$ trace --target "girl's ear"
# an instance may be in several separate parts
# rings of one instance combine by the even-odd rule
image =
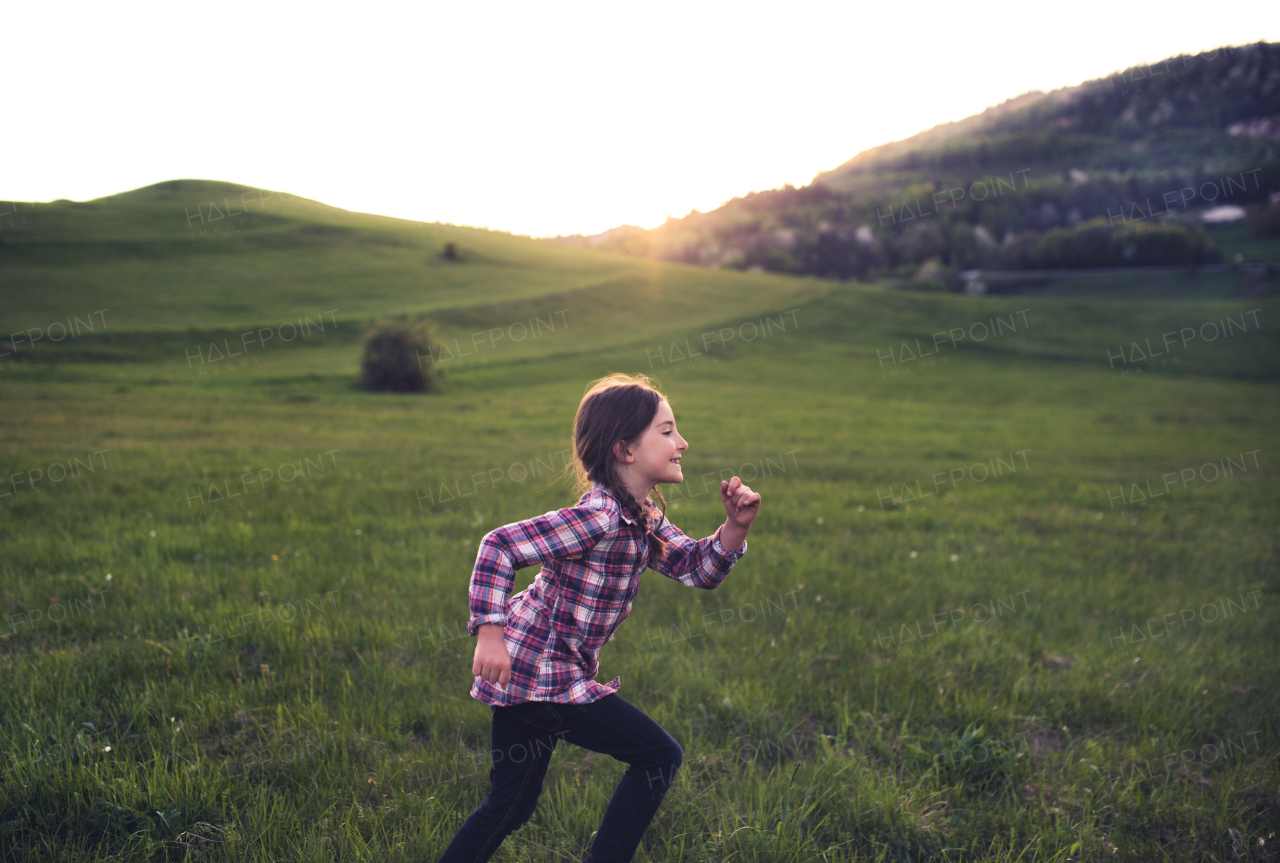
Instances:
[[[624,440],[619,440],[614,444],[613,453],[618,460],[624,463],[631,463],[634,457],[631,454]]]

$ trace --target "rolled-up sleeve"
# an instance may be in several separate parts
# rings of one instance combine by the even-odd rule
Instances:
[[[470,582],[469,603],[471,615],[467,625],[469,634],[475,636],[478,627],[487,624],[506,624],[505,605],[514,584],[514,570],[557,559],[576,557],[589,551],[608,534],[614,518],[608,510],[596,507],[579,506],[549,512],[544,515],[506,525],[490,532],[482,539]]]
[[[736,562],[747,551],[747,543],[738,551],[726,551],[720,540],[720,529],[713,535],[697,541],[693,540],[668,521],[664,520],[657,533],[667,544],[667,551],[661,558],[651,561],[650,567],[666,576],[689,586],[710,590],[715,588],[725,580]]]

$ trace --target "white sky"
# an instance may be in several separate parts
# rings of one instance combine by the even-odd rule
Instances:
[[[626,222],[650,227],[693,208],[707,210],[748,191],[805,183],[862,150],[980,110],[1028,90],[1058,88],[1179,53],[1280,38],[1280,13],[1268,2],[1126,4],[1113,2],[877,3],[485,3],[160,3],[11,3],[4,6],[4,133],[0,137],[0,200],[86,200],[174,178],[218,179],[297,194],[351,210],[493,228],[538,236],[603,230]]]

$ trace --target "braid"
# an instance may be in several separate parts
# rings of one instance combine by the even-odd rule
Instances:
[[[623,508],[643,532],[647,539],[652,559],[660,558],[668,546],[656,533],[656,527],[651,527],[644,507],[634,497],[627,487],[617,478],[616,469],[610,466],[607,485],[622,504]],[[665,517],[665,500],[658,490],[658,495],[663,504],[662,517]],[[662,525],[660,519],[658,526]]]

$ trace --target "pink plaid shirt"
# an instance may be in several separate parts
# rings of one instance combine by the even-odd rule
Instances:
[[[641,530],[605,485],[595,484],[574,506],[503,526],[487,534],[481,542],[470,585],[468,633],[474,637],[480,624],[501,624],[513,667],[505,692],[477,677],[470,694],[485,704],[504,706],[530,701],[587,704],[619,690],[620,677],[603,686],[595,681],[598,652],[629,614],[644,570],[651,564],[649,548]],[[711,590],[721,584],[747,548],[731,553],[721,545],[719,533],[695,542],[665,519],[656,532],[669,546],[666,554],[651,565],[661,574],[690,586]],[[536,564],[543,565],[530,588],[508,597],[514,583],[514,570]]]

